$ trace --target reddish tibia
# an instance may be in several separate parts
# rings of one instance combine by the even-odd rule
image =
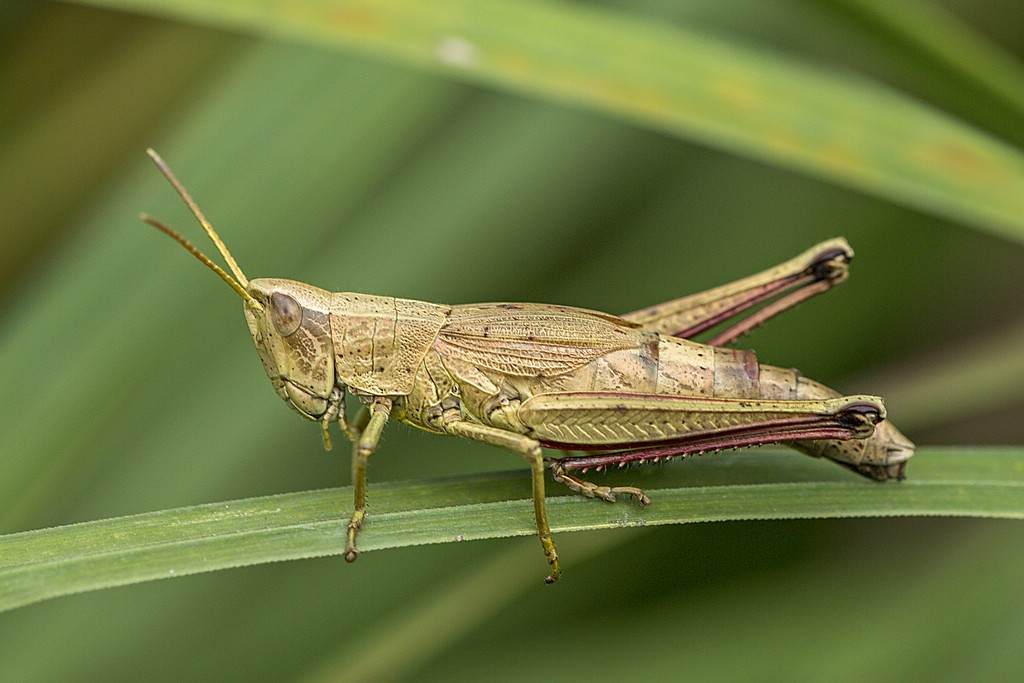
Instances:
[[[735,282],[687,297],[626,314],[624,318],[654,331],[683,338],[691,338],[735,317],[754,306],[779,297],[760,310],[737,322],[708,341],[709,346],[722,346],[728,344],[777,315],[812,297],[827,291],[847,278],[848,264],[854,253],[840,237],[820,245],[781,265]]]

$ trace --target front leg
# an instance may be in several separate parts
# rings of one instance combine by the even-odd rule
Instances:
[[[356,538],[366,515],[366,475],[368,459],[375,450],[383,430],[389,418],[393,403],[391,399],[386,397],[376,397],[368,406],[364,407],[352,428],[352,436],[359,436],[353,440],[352,467],[352,482],[354,490],[354,510],[347,529],[347,539],[345,555],[346,562],[354,562],[357,558]]]

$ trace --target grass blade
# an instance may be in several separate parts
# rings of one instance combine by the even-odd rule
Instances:
[[[874,486],[787,453],[755,452],[708,459],[697,467],[673,467],[637,478],[657,484],[647,489],[655,503],[644,511],[628,504],[606,505],[569,495],[548,499],[553,530],[558,532],[707,521],[925,515],[965,516],[1024,519],[1024,451],[1017,449],[926,449],[913,461],[912,479],[899,486]],[[10,609],[48,598],[95,589],[272,561],[340,554],[350,488],[287,494],[189,507],[9,535],[0,539],[0,609]],[[517,471],[486,476],[373,486],[375,507],[360,539],[364,551],[415,545],[534,534],[532,507],[526,496],[528,477]]]

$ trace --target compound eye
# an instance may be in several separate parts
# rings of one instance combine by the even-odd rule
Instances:
[[[299,328],[302,322],[302,308],[294,298],[286,294],[276,292],[271,295],[270,317],[275,328],[284,337],[290,336]]]

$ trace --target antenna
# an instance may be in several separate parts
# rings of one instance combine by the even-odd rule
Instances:
[[[141,219],[170,237],[180,244],[201,262],[212,270],[239,294],[251,308],[262,309],[262,305],[252,297],[247,290],[249,282],[223,242],[194,200],[166,163],[155,150],[149,148],[147,153],[184,201],[215,245],[225,260],[234,275],[234,278],[217,265],[182,235],[157,219],[145,214],[140,215]]]

